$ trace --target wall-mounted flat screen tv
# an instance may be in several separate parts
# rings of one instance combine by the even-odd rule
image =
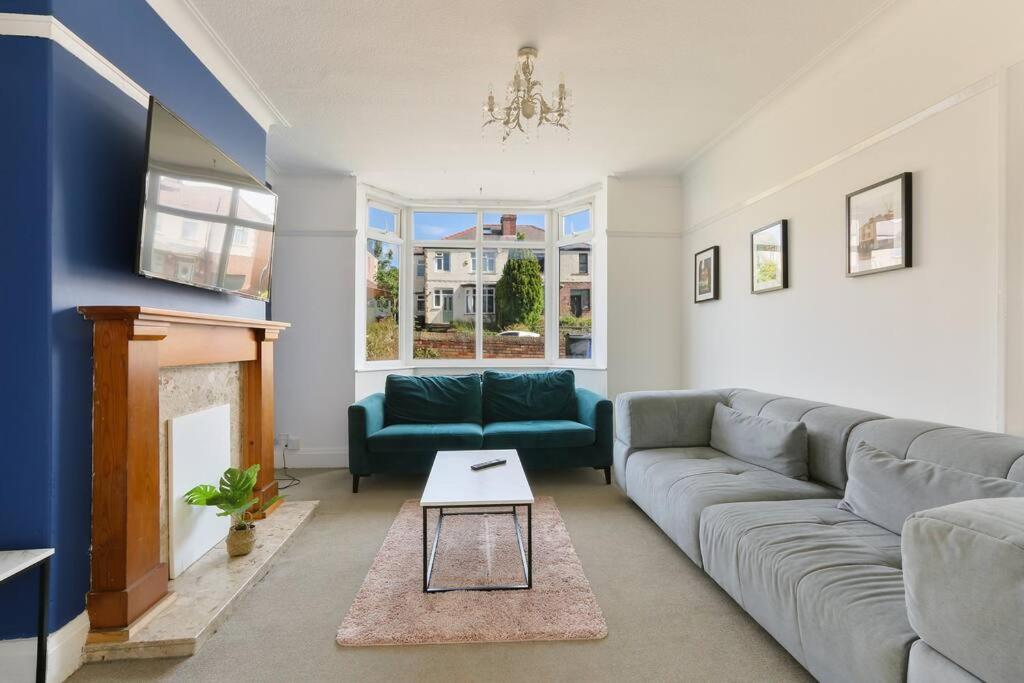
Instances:
[[[150,99],[147,141],[147,163],[136,272],[144,276],[269,301],[274,230],[278,203],[277,195],[155,99]]]

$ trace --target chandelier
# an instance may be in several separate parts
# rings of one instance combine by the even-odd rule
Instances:
[[[533,78],[535,61],[539,51],[533,47],[521,47],[518,53],[518,63],[512,80],[507,87],[505,107],[497,108],[492,88],[484,104],[482,128],[498,123],[503,129],[502,141],[503,143],[517,130],[524,133],[528,142],[530,134],[527,127],[536,116],[536,126],[539,128],[545,124],[569,131],[568,121],[571,104],[571,93],[566,89],[563,77],[552,95],[552,102],[547,101],[542,93],[542,84]]]

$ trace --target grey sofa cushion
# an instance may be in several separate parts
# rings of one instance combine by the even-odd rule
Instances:
[[[627,493],[698,566],[702,565],[699,531],[701,513],[708,506],[724,502],[821,498],[833,495],[830,489],[814,483],[793,479],[726,455],[709,447],[645,449],[634,452],[626,463],[625,472]]]
[[[901,459],[861,441],[853,451],[848,466],[849,478],[844,497],[839,506],[894,533],[900,533],[906,518],[918,511],[971,499],[1024,496],[1024,485],[1004,479],[985,477],[923,461]]]
[[[720,403],[715,406],[710,435],[710,446],[743,461],[763,467],[789,477],[807,478],[807,429],[801,422],[785,421],[747,414]]]
[[[907,677],[907,683],[983,683],[979,679],[933,649],[922,640],[918,640],[911,648],[909,659]]]
[[[868,423],[885,417],[876,413],[737,388],[728,393],[728,402],[730,406],[743,412],[772,418],[804,422],[808,432],[808,474],[810,479],[841,489],[846,485],[846,465],[847,443],[853,430],[863,423]]]
[[[903,529],[903,559],[906,576],[907,605],[910,623],[930,646],[975,676],[990,683],[1024,680],[1024,637],[1021,632],[1024,612],[1024,498],[1005,498],[968,501],[916,513],[908,519]]]
[[[903,681],[909,648],[917,637],[908,622],[903,592],[899,537],[838,508],[832,500],[740,503],[710,506],[703,511],[700,527],[701,548],[706,572],[820,681]]]

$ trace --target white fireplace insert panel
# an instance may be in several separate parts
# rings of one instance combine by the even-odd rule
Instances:
[[[198,484],[211,484],[217,486],[222,474],[231,465],[230,438],[230,405],[225,404],[169,420],[168,437],[168,517],[170,578],[175,578],[214,546],[226,537],[230,524],[229,517],[217,517],[218,508],[187,505],[184,499],[185,493]]]

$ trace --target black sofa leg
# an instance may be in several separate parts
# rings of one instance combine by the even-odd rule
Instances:
[[[359,492],[359,485],[360,475],[353,475],[352,491],[354,494]]]
[[[611,485],[611,466],[607,466],[602,469],[604,469],[605,479],[606,485]]]

